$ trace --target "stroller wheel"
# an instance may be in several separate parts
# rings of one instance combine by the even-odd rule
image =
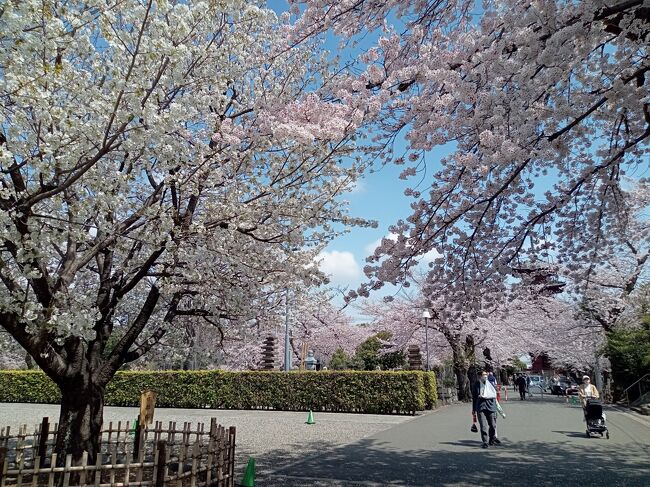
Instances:
[[[609,433],[607,430],[606,435],[606,437],[609,441],[610,437]]]

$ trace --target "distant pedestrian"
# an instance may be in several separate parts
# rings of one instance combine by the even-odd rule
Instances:
[[[488,380],[493,386],[496,390],[497,385],[497,381],[492,371],[488,372]]]
[[[480,427],[483,448],[488,448],[489,445],[497,445],[501,443],[496,436],[496,415],[497,411],[496,400],[496,391],[492,384],[488,380],[488,372],[483,372],[478,381],[474,383],[472,387],[473,413],[477,416]]]
[[[525,400],[527,385],[526,377],[522,374],[520,374],[516,381],[520,396],[520,400]]]

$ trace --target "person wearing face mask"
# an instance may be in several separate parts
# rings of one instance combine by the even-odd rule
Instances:
[[[583,383],[579,386],[578,390],[578,394],[584,408],[588,399],[599,399],[599,393],[597,389],[590,381],[590,377],[586,375],[583,378]]]
[[[496,391],[488,379],[488,373],[484,371],[481,375],[479,380],[474,383],[472,387],[473,413],[477,416],[480,427],[482,442],[482,448],[488,448],[489,445],[498,445],[501,443],[496,436],[496,415],[497,411],[496,398]]]

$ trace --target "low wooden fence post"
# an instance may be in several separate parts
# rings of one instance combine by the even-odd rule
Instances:
[[[38,451],[37,450],[36,455],[41,457],[44,462],[47,454],[47,444],[49,433],[49,417],[43,417],[41,425],[40,432]]]
[[[234,481],[235,471],[235,458],[236,436],[236,429],[233,425],[229,428],[228,451],[229,469],[229,474],[228,487],[234,487],[235,483]]]
[[[155,482],[155,487],[164,487],[167,467],[168,454],[166,441],[159,440],[156,447],[157,455],[158,460],[157,463],[154,480]]]
[[[103,441],[94,461],[90,462],[88,453],[84,451],[79,462],[72,462],[72,455],[61,456],[59,462],[53,449],[49,448],[52,434],[49,418],[43,418],[42,424],[38,425],[28,435],[26,427],[21,426],[17,434],[9,435],[9,428],[0,431],[0,484],[21,487],[89,486],[143,484],[153,487],[234,487],[235,438],[236,427],[225,428],[212,419],[209,430],[200,422],[194,430],[190,423],[185,423],[182,429],[176,429],[176,424],[171,422],[169,430],[164,430],[161,423],[148,437],[144,427],[137,427],[136,437],[128,440],[131,425],[119,423],[116,431],[111,424],[102,434],[107,433],[111,440],[107,443]]]
[[[6,447],[0,447],[0,482],[2,481],[4,476],[6,459],[7,449]]]

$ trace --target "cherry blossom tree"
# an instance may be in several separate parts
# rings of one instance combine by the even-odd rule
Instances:
[[[293,343],[295,348],[305,342],[323,362],[328,362],[336,350],[340,348],[349,355],[352,355],[358,346],[376,331],[366,325],[355,325],[349,315],[334,305],[328,293],[312,294],[308,299],[296,304],[292,314],[294,321]]]
[[[373,327],[354,325],[349,315],[332,304],[331,290],[326,289],[289,291],[290,300],[288,308],[286,302],[287,291],[272,293],[250,303],[251,313],[238,319],[232,318],[221,322],[200,316],[184,316],[176,319],[174,324],[148,354],[131,365],[135,368],[221,368],[229,370],[255,370],[259,368],[262,357],[262,343],[267,336],[276,337],[276,367],[281,368],[284,358],[284,333],[288,311],[292,366],[298,366],[303,343],[307,344],[325,364],[339,347],[351,355],[357,346],[374,333]]]
[[[650,135],[650,98],[648,89],[650,10],[643,0],[608,2],[599,0],[563,1],[494,0],[484,2],[478,14],[475,1],[307,0],[294,29],[295,44],[329,29],[342,39],[363,42],[370,32],[377,32],[380,40],[361,55],[357,67],[342,84],[339,96],[349,106],[365,110],[378,121],[365,149],[380,159],[406,165],[402,176],[420,182],[407,192],[413,197],[413,214],[390,229],[399,236],[394,242],[386,238],[373,257],[367,271],[373,280],[362,292],[402,279],[416,261],[414,257],[435,250],[446,257],[451,284],[467,286],[466,277],[479,288],[476,293],[504,293],[504,281],[494,274],[508,275],[518,263],[547,255],[554,247],[561,248],[568,260],[598,244],[607,226],[627,211],[621,192],[621,177],[647,167]],[[432,178],[428,176],[432,149],[446,144],[453,152],[434,166]],[[407,141],[406,153],[397,153],[395,139],[402,137]]]
[[[372,317],[372,326],[379,330],[389,331],[392,335],[390,350],[402,350],[410,344],[417,344],[423,353],[426,349],[426,331],[422,314],[425,309],[430,311],[432,318],[427,321],[429,340],[429,351],[431,364],[438,365],[441,358],[451,358],[458,391],[458,399],[462,401],[470,399],[470,366],[476,362],[476,336],[480,329],[475,323],[476,317],[467,313],[448,313],[451,302],[444,299],[428,299],[423,292],[418,298],[400,297],[381,303],[370,303],[363,307],[364,313]]]
[[[406,351],[409,345],[417,345],[423,354],[426,348],[426,335],[425,322],[421,315],[426,308],[422,300],[405,295],[384,301],[368,301],[360,304],[359,308],[362,313],[370,318],[369,326],[376,331],[385,331],[391,333],[388,351]],[[440,365],[446,359],[450,358],[450,348],[444,336],[438,332],[440,326],[432,321],[427,321],[429,340],[430,366]]]
[[[581,325],[577,332],[584,336],[577,338],[578,343],[584,341],[583,353],[574,354],[583,358],[569,357],[563,359],[579,369],[578,364],[593,364],[598,361],[607,337],[620,330],[638,323],[639,309],[638,304],[643,302],[650,276],[648,260],[650,253],[649,228],[647,222],[647,210],[650,199],[647,182],[624,180],[625,189],[619,192],[618,198],[621,208],[618,218],[605,223],[590,219],[583,224],[601,228],[597,231],[593,230],[594,242],[578,247],[579,252],[558,251],[558,269],[567,284],[567,294],[573,297],[579,309],[578,318]],[[620,379],[622,366],[615,360],[611,360],[611,369]]]
[[[392,349],[402,349],[409,344],[418,344],[424,351],[425,337],[422,309],[429,309],[432,317],[428,322],[429,330],[429,349],[434,358],[434,364],[441,359],[451,359],[460,400],[467,400],[470,396],[469,386],[473,378],[474,368],[485,365],[496,367],[506,365],[510,359],[526,354],[550,353],[555,360],[573,364],[593,364],[596,347],[590,339],[595,335],[594,330],[587,329],[579,316],[579,309],[573,302],[559,299],[554,295],[544,295],[529,287],[527,295],[522,290],[512,291],[500,302],[488,301],[482,302],[479,309],[475,310],[476,303],[464,302],[465,310],[460,312],[456,311],[458,297],[432,295],[437,286],[436,282],[423,284],[414,298],[403,296],[392,299],[388,302],[367,304],[362,308],[365,314],[373,317],[371,323],[374,328],[388,330],[393,334]],[[588,353],[581,352],[588,348]]]
[[[398,238],[384,239],[365,269],[371,281],[358,292],[363,296],[387,282],[407,284],[418,257],[432,251],[442,255],[428,280],[446,284],[430,296],[445,295],[456,313],[473,309],[478,316],[487,310],[479,304],[485,299],[499,301],[510,292],[511,274],[528,268],[530,281],[538,290],[548,286],[542,279],[557,272],[574,284],[583,307],[606,332],[616,324],[642,279],[647,259],[647,218],[630,223],[641,207],[630,194],[647,195],[647,182],[642,178],[650,147],[650,97],[648,92],[650,9],[642,0],[612,2],[589,0],[580,2],[507,0],[483,2],[480,12],[473,1],[379,1],[307,0],[298,16],[293,36],[296,43],[329,30],[345,41],[362,43],[371,31],[380,39],[360,56],[357,66],[342,83],[339,97],[350,106],[362,108],[377,121],[364,149],[370,155],[405,166],[403,178],[413,178],[412,215],[389,230]],[[451,155],[432,165],[430,150],[444,145],[452,150]],[[407,140],[406,152],[396,153],[398,137]]]
[[[582,298],[582,305],[588,319],[596,322],[606,332],[611,331],[630,308],[634,308],[638,292],[650,281],[650,229],[648,225],[647,210],[650,203],[650,186],[644,181],[630,185],[630,190],[620,192],[619,199],[626,210],[620,212],[618,218],[605,227],[603,232],[595,233],[598,242],[589,246],[569,260],[565,257],[561,259],[566,275],[573,280],[572,292]],[[559,253],[562,258],[564,253]]]
[[[59,387],[63,396],[55,451],[71,453],[77,461],[85,450],[94,459],[101,427],[105,386],[119,368],[146,354],[177,320],[191,315],[224,327],[230,319],[240,322],[255,318],[251,303],[281,289],[316,286],[323,279],[312,261],[323,245],[345,226],[365,223],[350,217],[337,195],[354,184],[361,166],[341,159],[350,153],[352,132],[363,119],[363,112],[337,101],[329,88],[336,85],[336,71],[325,57],[314,55],[319,45],[309,42],[288,50],[289,27],[259,3],[240,0],[212,1],[148,0],[44,2],[32,0],[11,0],[0,6],[0,283],[0,323]]]

